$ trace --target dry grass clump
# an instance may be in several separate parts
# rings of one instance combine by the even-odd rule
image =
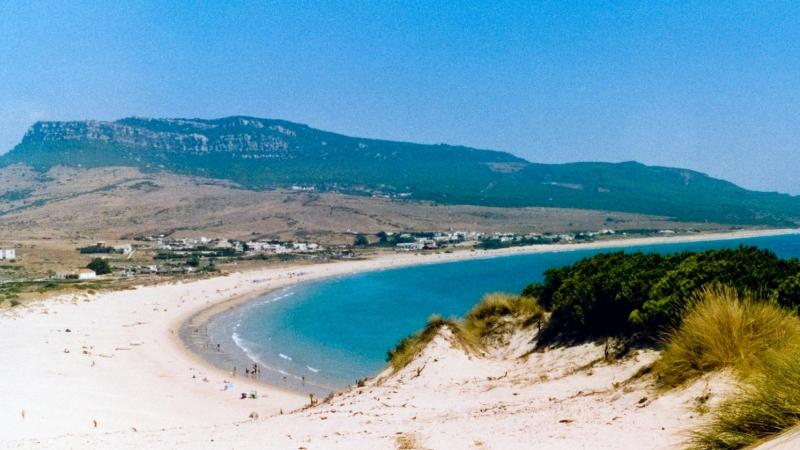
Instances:
[[[404,338],[392,349],[387,352],[387,359],[394,371],[398,371],[413,361],[416,356],[420,354],[439,332],[441,328],[447,326],[456,337],[460,343],[467,348],[471,347],[473,343],[471,338],[468,334],[464,332],[463,328],[457,321],[450,319],[445,319],[438,315],[433,315],[429,319],[425,327],[421,330]]]
[[[680,328],[667,335],[666,348],[653,368],[663,388],[676,386],[707,372],[725,368],[732,368],[741,381],[740,390],[712,411],[710,420],[692,435],[688,444],[694,449],[730,449],[741,448],[800,424],[800,319],[793,313],[773,303],[761,301],[751,293],[741,293],[729,287],[713,286],[701,290],[692,304]]]
[[[674,387],[708,372],[730,367],[741,377],[748,377],[762,367],[764,357],[768,350],[780,350],[800,340],[800,320],[790,312],[776,305],[758,300],[751,292],[740,293],[733,288],[721,286],[710,286],[699,291],[680,327],[667,335],[665,349],[654,368],[662,387]]]
[[[545,312],[535,298],[518,296],[502,293],[492,293],[484,296],[481,302],[468,312],[464,320],[464,328],[474,339],[479,340],[498,331],[505,325],[521,325],[526,326],[544,319]]]
[[[410,363],[433,339],[439,332],[442,327],[447,326],[461,345],[468,350],[474,350],[481,346],[481,340],[509,327],[516,326],[528,326],[543,319],[545,313],[534,298],[517,296],[500,293],[487,294],[477,306],[470,310],[463,321],[445,319],[438,315],[431,316],[426,325],[423,329],[406,337],[387,353],[387,358],[394,371],[398,371]]]
[[[769,350],[762,359],[764,365],[758,373],[748,378],[741,390],[734,398],[721,404],[713,413],[712,420],[704,427],[693,434],[690,444],[695,449],[734,449],[748,446],[765,437],[776,434],[800,424],[800,342],[791,347],[776,351]]]

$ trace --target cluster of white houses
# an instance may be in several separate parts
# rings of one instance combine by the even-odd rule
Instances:
[[[98,276],[94,270],[86,268],[82,268],[73,272],[61,273],[51,276],[51,279],[62,280],[85,280],[94,279]]]
[[[215,249],[232,249],[241,253],[244,250],[241,242],[237,241],[232,241],[222,238],[208,238],[204,237],[192,238],[170,238],[162,236],[140,238],[143,240],[154,241],[154,247],[159,250],[182,251],[190,251],[202,248]]]
[[[403,233],[396,236],[397,243],[394,246],[400,250],[412,250],[435,249],[445,245],[458,243],[477,236],[478,233],[471,233],[460,231],[444,232],[426,233],[422,236],[409,233]],[[386,233],[386,236],[395,237],[395,233]]]
[[[592,239],[597,236],[615,234],[615,230],[603,229],[598,231],[590,232],[555,234],[525,233],[526,234],[498,232],[490,233],[460,231],[427,233],[423,236],[406,233],[397,235],[395,247],[399,250],[416,250],[435,249],[449,245],[473,243],[475,245],[488,241],[496,241],[501,244],[512,245],[522,245],[534,243],[570,242],[578,240]],[[386,233],[387,236],[396,236],[392,233]]]
[[[248,241],[230,240],[223,238],[209,238],[205,237],[191,238],[169,238],[162,235],[139,238],[138,240],[153,241],[155,249],[176,252],[186,252],[202,250],[220,251],[225,250],[253,255],[265,254],[312,253],[325,250],[320,244],[312,242],[281,241],[261,239]]]
[[[417,238],[412,242],[402,242],[396,244],[396,248],[400,250],[412,251],[412,250],[435,249],[437,248],[437,244],[435,240],[431,239],[423,238]]]
[[[547,233],[543,234],[537,233],[518,234],[512,233],[496,233],[483,235],[479,236],[478,240],[483,241],[497,240],[501,243],[507,244],[522,243],[522,244],[535,243],[572,242],[578,240],[584,241],[591,240],[598,236],[615,234],[615,231],[611,229],[602,229],[598,231],[573,233],[551,234]]]
[[[244,243],[244,249],[246,253],[253,254],[277,254],[300,253],[312,253],[324,250],[322,246],[317,243],[309,242],[283,242],[275,241],[259,240],[257,241],[249,241]]]

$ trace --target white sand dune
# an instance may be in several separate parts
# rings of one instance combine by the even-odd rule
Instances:
[[[634,379],[636,372],[654,360],[655,352],[643,352],[621,363],[607,364],[602,362],[604,348],[591,344],[533,354],[527,358],[478,357],[467,354],[452,342],[452,335],[446,330],[430,344],[420,357],[398,374],[351,389],[316,407],[286,415],[216,427],[182,427],[161,431],[101,433],[90,436],[68,436],[39,442],[47,447],[146,448],[253,448],[364,449],[399,448],[466,449],[472,448],[515,449],[542,448],[553,449],[600,448],[665,449],[679,446],[687,431],[702,419],[696,410],[698,397],[718,394],[711,387],[727,385],[707,377],[687,388],[659,396],[648,381]]]

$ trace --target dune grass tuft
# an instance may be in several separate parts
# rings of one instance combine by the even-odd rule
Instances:
[[[691,304],[680,328],[667,335],[666,347],[653,369],[663,387],[674,387],[705,373],[726,368],[732,369],[741,382],[739,390],[713,410],[708,421],[693,433],[688,443],[691,448],[704,449],[732,449],[741,448],[800,424],[800,317],[774,303],[761,300],[749,292],[739,292],[732,288],[717,285],[700,290]]]
[[[438,315],[431,316],[426,325],[423,329],[402,339],[396,346],[387,352],[387,360],[395,371],[400,370],[411,362],[433,339],[442,327],[447,326],[461,345],[468,350],[473,350],[481,346],[482,339],[496,332],[501,325],[528,326],[543,319],[545,313],[534,298],[517,296],[501,293],[492,293],[485,296],[479,304],[469,311],[463,321],[445,319]]]
[[[654,368],[661,386],[667,388],[676,386],[711,371],[727,368],[732,368],[742,379],[756,372],[763,364],[763,358],[769,349],[778,350],[800,340],[800,322],[796,316],[774,304],[761,301],[749,292],[741,293],[732,288],[717,285],[702,289],[697,293],[681,326],[666,336],[666,347]]]
[[[474,339],[479,340],[497,331],[500,326],[510,322],[516,325],[527,325],[543,319],[545,312],[535,298],[518,296],[502,293],[492,293],[484,296],[481,302],[468,312],[464,320],[464,328]]]
[[[769,350],[762,359],[764,365],[758,373],[748,378],[741,390],[735,397],[719,405],[713,413],[712,420],[705,426],[693,433],[690,444],[695,449],[733,449],[745,447],[755,443],[760,439],[776,434],[800,424],[800,346],[797,342],[791,349]]]
[[[456,321],[449,319],[445,319],[438,315],[433,315],[429,319],[426,325],[423,329],[404,338],[392,349],[387,352],[387,359],[394,371],[398,371],[410,363],[433,339],[437,335],[441,328],[447,326],[457,336],[464,335],[461,325]]]

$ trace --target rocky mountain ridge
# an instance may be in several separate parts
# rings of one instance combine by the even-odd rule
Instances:
[[[56,166],[91,167],[129,166],[148,171],[169,171],[179,174],[228,180],[250,190],[290,188],[452,204],[510,207],[552,207],[618,211],[671,217],[680,220],[737,224],[792,225],[800,223],[800,198],[782,194],[749,191],[728,182],[686,169],[646,166],[637,162],[613,163],[588,162],[563,164],[536,164],[505,152],[439,144],[429,145],[353,137],[316,129],[289,121],[237,116],[213,120],[128,118],[110,122],[97,121],[41,122],[34,124],[18,146],[0,158],[0,167],[19,162],[44,171]]]

